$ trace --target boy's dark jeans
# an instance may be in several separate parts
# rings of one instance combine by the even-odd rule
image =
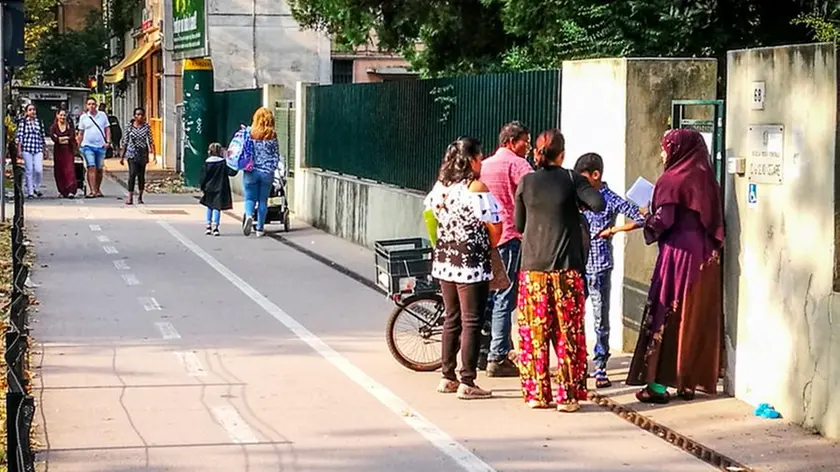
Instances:
[[[586,274],[589,296],[593,310],[594,318],[594,327],[597,341],[594,352],[594,362],[598,371],[606,371],[607,365],[610,355],[609,339],[610,331],[610,301],[611,281],[612,269],[595,274]]]

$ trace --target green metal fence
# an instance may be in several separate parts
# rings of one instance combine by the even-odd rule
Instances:
[[[214,93],[213,113],[216,118],[216,126],[213,139],[226,147],[233,135],[239,128],[241,123],[250,124],[254,113],[262,104],[262,93],[260,89],[244,89],[219,92]]]
[[[495,149],[501,125],[513,120],[521,120],[535,133],[559,125],[559,97],[560,75],[558,70],[502,74],[444,79],[363,84],[347,84],[313,87],[307,89],[306,165],[422,191],[428,190],[434,182],[446,146],[457,137],[467,135],[479,138],[488,153]]]
[[[286,102],[279,107],[275,108],[275,127],[277,135],[279,150],[282,155],[285,156],[289,175],[294,175],[295,149],[295,133],[296,127],[295,117],[296,109],[293,102]]]

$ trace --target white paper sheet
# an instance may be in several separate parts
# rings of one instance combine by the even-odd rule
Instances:
[[[652,199],[654,189],[654,185],[642,177],[639,177],[627,192],[626,195],[627,199],[640,207],[648,207]]]

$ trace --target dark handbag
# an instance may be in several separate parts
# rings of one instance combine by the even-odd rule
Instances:
[[[581,252],[582,262],[584,265],[584,270],[588,261],[591,245],[591,236],[589,223],[585,216],[580,209],[583,205],[576,199],[576,206],[578,210],[579,227],[581,235],[580,239],[581,243]],[[575,188],[574,177],[571,170],[567,170],[572,183],[572,187]]]
[[[499,291],[507,289],[512,283],[508,276],[506,268],[499,252],[498,248],[491,248],[490,252],[490,256],[493,278],[490,282],[489,289],[492,291]]]

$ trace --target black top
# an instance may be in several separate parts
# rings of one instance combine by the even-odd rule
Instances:
[[[229,177],[235,176],[237,172],[228,167],[223,157],[211,156],[206,159],[204,166],[201,171],[200,182],[200,187],[203,192],[200,203],[206,207],[218,210],[227,210],[232,209],[233,205]]]
[[[600,192],[589,184],[588,180],[581,175],[558,166],[550,166],[526,175],[521,180],[515,196],[515,222],[517,230],[523,234],[522,241],[521,270],[530,271],[548,271],[572,269],[584,272],[586,264],[583,254],[583,237],[581,224],[580,205],[599,213],[605,209],[606,203]]]

